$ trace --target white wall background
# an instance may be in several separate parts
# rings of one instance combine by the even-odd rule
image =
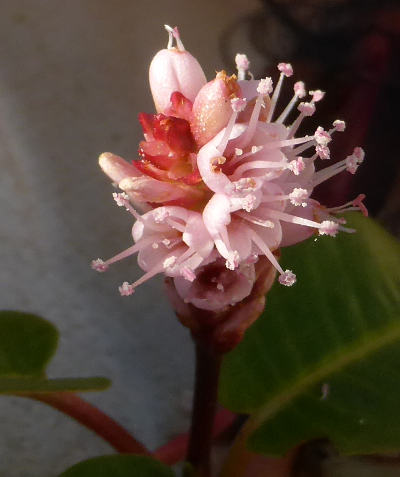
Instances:
[[[154,280],[139,289],[133,298],[120,298],[116,288],[122,281],[135,279],[140,273],[134,261],[117,264],[106,274],[97,274],[88,267],[92,258],[109,256],[130,245],[131,218],[113,203],[111,186],[97,166],[97,156],[104,151],[111,151],[127,157],[134,157],[141,134],[136,113],[153,109],[147,82],[147,68],[153,54],[166,45],[167,36],[162,27],[164,23],[179,24],[186,48],[198,57],[210,79],[214,71],[222,67],[218,44],[219,38],[225,28],[259,7],[258,0],[190,0],[154,0],[150,2],[127,0],[2,0],[0,21],[0,92],[1,230],[0,307],[39,313],[57,325],[61,334],[59,351],[48,371],[51,377],[103,375],[113,378],[112,390],[86,396],[140,437],[152,448],[162,444],[176,433],[186,429],[189,415],[182,404],[185,393],[192,385],[192,350],[189,335],[177,322],[163,295],[160,281]],[[74,422],[41,404],[2,396],[0,400],[0,474],[9,477],[53,476],[79,460],[112,451],[110,447]],[[248,42],[239,27],[235,39],[242,51],[248,51]]]

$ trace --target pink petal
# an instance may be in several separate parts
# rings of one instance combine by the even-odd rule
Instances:
[[[202,146],[212,139],[220,130],[226,126],[233,113],[232,106],[230,101],[232,98],[240,96],[240,89],[234,76],[228,77],[224,71],[220,71],[217,75],[215,79],[204,85],[197,95],[193,105],[193,117],[191,125],[192,132],[198,145]]]
[[[99,164],[103,171],[113,182],[118,183],[126,177],[131,177],[140,176],[141,174],[134,165],[126,161],[121,157],[108,152],[100,154],[99,160]]]
[[[201,88],[206,82],[206,78],[200,65],[196,59],[187,51],[181,51],[175,48],[161,50],[157,53],[150,64],[149,75],[150,86],[157,112],[163,112],[169,106],[172,93],[177,91],[181,93],[188,99],[193,102],[197,94]]]

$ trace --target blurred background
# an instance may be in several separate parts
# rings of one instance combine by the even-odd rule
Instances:
[[[1,230],[1,308],[22,310],[40,314],[56,324],[62,334],[59,350],[49,369],[50,377],[104,375],[113,379],[113,386],[108,392],[85,395],[154,448],[188,427],[193,367],[192,349],[189,335],[177,322],[162,293],[162,281],[152,280],[139,289],[133,298],[121,299],[116,288],[124,280],[130,281],[140,274],[134,260],[122,262],[103,275],[94,273],[89,266],[91,258],[108,257],[130,245],[131,218],[115,205],[111,197],[112,187],[97,165],[97,156],[107,150],[128,158],[135,158],[141,131],[136,117],[140,111],[153,112],[146,71],[153,55],[168,43],[163,24],[178,25],[186,48],[199,59],[209,79],[222,67],[233,73],[235,53],[247,53],[255,76],[275,75],[277,61],[291,61],[297,78],[305,81],[310,89],[320,88],[328,92],[316,115],[317,123],[307,122],[307,131],[319,124],[327,126],[336,118],[347,120],[348,132],[336,138],[332,155],[340,161],[357,145],[363,145],[368,157],[356,176],[344,175],[315,192],[328,203],[336,204],[364,191],[370,211],[390,230],[399,234],[399,177],[396,112],[400,107],[400,9],[397,1],[291,0],[209,0],[140,2],[132,0],[2,0],[0,22],[0,140],[2,225]],[[111,448],[81,426],[43,405],[16,398],[0,397],[0,474],[9,477],[54,476],[71,464],[88,457],[111,452]]]

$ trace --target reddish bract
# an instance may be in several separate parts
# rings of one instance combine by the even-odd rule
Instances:
[[[171,98],[171,105],[168,111],[169,115],[161,114],[153,115],[145,113],[139,113],[139,120],[143,129],[145,140],[140,143],[139,152],[139,161],[135,162],[136,167],[145,174],[159,180],[172,182],[177,181],[189,184],[195,184],[202,181],[197,169],[196,160],[197,146],[192,134],[188,120],[190,119],[192,103],[180,93],[172,93]]]

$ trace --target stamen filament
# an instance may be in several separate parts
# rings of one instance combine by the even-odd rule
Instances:
[[[281,114],[277,119],[275,122],[279,124],[280,124],[284,123],[287,117],[290,113],[295,105],[299,98],[297,95],[298,94],[294,94],[292,98],[286,107]]]
[[[283,79],[285,75],[281,73],[277,84],[275,88],[271,99],[270,108],[267,117],[266,122],[270,122],[272,118],[280,92],[283,81]]]
[[[254,230],[250,230],[252,231],[250,233],[252,240],[262,252],[266,256],[273,266],[277,269],[280,274],[284,273],[276,258],[273,254],[269,248]]]

